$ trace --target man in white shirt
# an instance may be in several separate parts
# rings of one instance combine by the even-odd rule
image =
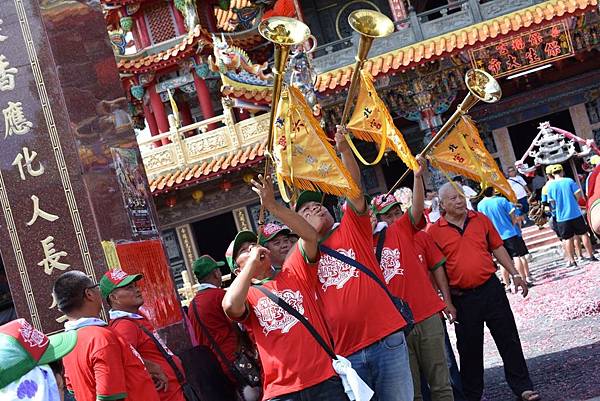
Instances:
[[[508,181],[516,196],[519,204],[521,205],[521,210],[517,212],[517,215],[523,215],[525,224],[532,222],[528,219],[529,205],[527,199],[531,192],[527,185],[527,183],[522,176],[520,176],[514,166],[509,166],[506,171]]]

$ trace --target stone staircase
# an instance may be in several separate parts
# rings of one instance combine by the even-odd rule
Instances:
[[[541,230],[536,225],[522,229],[523,238],[530,252],[539,251],[558,246],[560,246],[560,241],[554,232],[546,224]]]

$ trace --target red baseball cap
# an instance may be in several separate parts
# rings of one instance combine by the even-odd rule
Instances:
[[[20,378],[38,365],[44,365],[60,359],[69,353],[75,347],[77,340],[77,331],[69,331],[48,336],[33,327],[29,322],[21,318],[0,326],[0,389]]]
[[[391,208],[397,205],[400,205],[400,202],[396,199],[394,195],[387,195],[382,194],[375,197],[372,201],[372,205],[376,214],[384,214],[388,213]]]
[[[287,226],[274,223],[268,223],[260,227],[259,233],[259,237],[258,235],[260,245],[264,246],[267,243],[275,238],[278,234],[282,233],[287,235],[291,233],[291,230]]]

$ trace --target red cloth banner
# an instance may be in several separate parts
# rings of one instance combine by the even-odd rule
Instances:
[[[115,245],[122,270],[130,274],[143,274],[144,278],[137,283],[142,292],[145,302],[142,311],[157,329],[166,327],[182,320],[180,304],[176,295],[175,288],[170,272],[170,268],[166,258],[161,240],[146,240]]]

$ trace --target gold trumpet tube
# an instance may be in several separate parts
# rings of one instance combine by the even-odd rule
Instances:
[[[274,76],[268,136],[267,143],[267,157],[265,163],[265,172],[264,176],[266,177],[270,169],[274,138],[274,128],[275,118],[282,90],[284,77],[288,59],[292,46],[300,44],[306,41],[310,35],[310,30],[305,24],[298,20],[292,18],[282,17],[271,17],[261,22],[258,27],[258,31],[265,39],[274,44],[274,64],[272,70]],[[259,216],[259,226],[262,226],[264,222],[264,207],[261,206]]]
[[[438,142],[451,130],[461,117],[465,114],[476,104],[480,101],[488,103],[494,103],[501,99],[502,93],[499,83],[489,74],[482,70],[476,69],[468,70],[465,76],[465,83],[469,92],[457,108],[432,139],[419,154],[417,157],[427,155]],[[410,174],[411,170],[409,169],[402,175],[385,195],[386,197],[390,195],[406,177]]]
[[[349,115],[351,106],[355,96],[359,80],[359,73],[363,66],[366,60],[374,39],[389,36],[394,30],[393,22],[388,17],[381,13],[373,10],[362,9],[353,12],[348,16],[348,21],[352,29],[357,32],[360,36],[357,54],[355,58],[356,62],[354,68],[348,93],[342,114],[341,125],[345,125]]]

